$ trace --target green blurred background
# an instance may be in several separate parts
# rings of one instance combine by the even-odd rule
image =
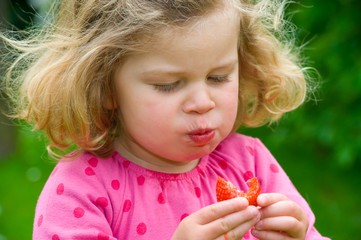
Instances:
[[[316,216],[316,227],[324,235],[334,239],[361,239],[361,178],[360,174],[361,166],[361,37],[360,25],[361,21],[361,1],[353,0],[312,1],[303,0],[290,5],[287,12],[293,14],[292,21],[298,28],[298,45],[307,44],[304,50],[304,57],[308,59],[308,65],[315,67],[321,75],[320,86],[314,100],[310,100],[297,110],[288,114],[277,124],[256,129],[241,129],[240,132],[260,138],[275,156],[286,171],[297,188],[309,203]],[[37,198],[50,172],[54,166],[54,161],[50,160],[45,149],[46,141],[41,134],[32,132],[30,127],[20,123],[10,122],[5,116],[0,116],[0,240],[10,240],[31,239],[33,217]],[[0,19],[2,27],[6,24],[13,24],[8,29],[23,29],[31,23],[39,24],[43,15],[51,0],[0,0]],[[5,108],[5,99],[0,99],[1,109]]]

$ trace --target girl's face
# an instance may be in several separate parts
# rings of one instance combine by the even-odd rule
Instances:
[[[202,18],[195,23],[185,28],[173,28],[159,34],[159,40],[149,47],[145,53],[135,54],[127,57],[115,74],[115,83],[117,95],[117,105],[124,128],[124,132],[115,143],[115,149],[131,161],[152,170],[167,172],[182,172],[192,169],[198,162],[199,158],[211,152],[232,130],[237,113],[238,93],[238,55],[237,46],[239,30],[239,20],[231,10],[215,12]]]

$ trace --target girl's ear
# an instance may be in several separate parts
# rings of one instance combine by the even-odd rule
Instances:
[[[103,103],[103,107],[108,110],[113,110],[118,108],[118,105],[115,99],[112,95],[108,94],[110,95],[105,96],[104,99]]]

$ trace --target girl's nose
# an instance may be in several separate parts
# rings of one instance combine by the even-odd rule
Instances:
[[[206,86],[203,86],[191,92],[183,107],[183,111],[186,113],[195,113],[202,114],[207,112],[215,108],[215,103],[212,98]]]

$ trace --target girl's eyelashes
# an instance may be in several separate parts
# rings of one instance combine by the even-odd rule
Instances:
[[[181,83],[180,81],[175,81],[177,82],[165,83],[161,83],[153,84],[153,87],[158,91],[167,93],[172,92],[176,90],[180,87]],[[213,84],[217,84],[224,83],[229,81],[228,75],[223,75],[225,76],[208,76],[207,79],[209,81],[213,83]]]
[[[210,76],[209,75],[208,80],[213,82],[215,83],[219,83],[228,82],[229,80],[228,75],[223,75],[225,76]]]
[[[155,89],[161,92],[165,92],[166,93],[171,92],[176,90],[179,85],[179,81],[177,81],[177,82],[161,84],[155,84],[153,85]]]

